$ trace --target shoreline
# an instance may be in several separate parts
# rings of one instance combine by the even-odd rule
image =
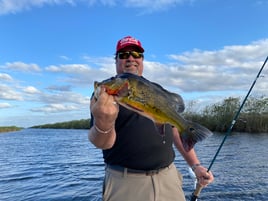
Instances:
[[[0,133],[11,132],[22,130],[23,128],[18,127],[14,126],[3,126],[5,127],[0,127]]]

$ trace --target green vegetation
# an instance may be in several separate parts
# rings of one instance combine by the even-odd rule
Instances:
[[[53,124],[49,124],[39,125],[31,127],[32,128],[45,128],[62,129],[89,129],[89,121],[90,123],[89,119],[82,119],[80,120],[76,120],[65,122],[57,123]]]
[[[17,131],[21,130],[23,128],[21,128],[14,126],[7,126],[3,127],[0,127],[0,133],[4,132],[8,132]]]
[[[240,99],[230,97],[222,101],[222,102],[207,106],[202,110],[198,112],[193,110],[195,103],[193,102],[186,107],[186,111],[182,114],[185,119],[193,121],[205,126],[212,131],[222,132],[226,132],[230,125],[241,104]],[[268,98],[262,97],[257,98],[249,98],[243,108],[232,130],[238,132],[261,133],[268,133]],[[89,119],[83,119],[81,120],[77,120],[66,122],[52,124],[48,124],[31,127],[33,128],[46,128],[69,129],[89,129]]]
[[[184,114],[185,118],[199,123],[205,126],[213,131],[222,132],[226,132],[229,127],[241,104],[239,98],[233,98],[231,97],[224,100],[220,103],[217,103],[207,107],[199,113],[196,113],[188,109]],[[243,108],[232,130],[238,132],[261,133],[268,133],[268,98],[263,97],[255,98],[254,97],[248,99]]]

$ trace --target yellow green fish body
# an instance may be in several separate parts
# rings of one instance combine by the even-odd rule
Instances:
[[[115,96],[115,100],[121,105],[129,109],[149,118],[154,121],[156,125],[160,125],[169,124],[177,128],[181,136],[182,142],[186,151],[189,151],[193,147],[195,143],[204,139],[208,136],[212,134],[212,132],[206,128],[196,123],[185,120],[180,114],[180,113],[184,111],[184,103],[182,98],[178,94],[172,93],[166,90],[159,85],[151,82],[143,77],[128,73],[124,73],[103,81],[94,83],[95,89],[95,94],[97,94],[98,86],[103,86],[108,94]]]

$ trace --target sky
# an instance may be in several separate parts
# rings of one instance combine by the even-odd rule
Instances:
[[[229,97],[237,97],[244,98],[268,54],[268,25],[267,20],[268,0],[127,0],[123,1],[113,0],[0,0],[0,126],[16,126],[23,127],[90,118],[89,104],[94,81],[100,81],[115,75],[115,63],[114,59],[115,47],[118,40],[129,35],[140,40],[145,50],[144,69],[144,77],[160,84],[165,88],[182,96],[186,105],[193,102],[197,110],[207,105],[218,103]],[[268,66],[265,67],[250,96],[268,96]]]

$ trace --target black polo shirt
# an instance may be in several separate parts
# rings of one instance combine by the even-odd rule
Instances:
[[[161,168],[165,167],[169,165],[173,162],[175,155],[172,145],[173,143],[172,127],[166,124],[163,128],[161,134],[159,128],[155,125],[153,121],[147,118],[127,109],[120,105],[118,117],[115,124],[116,136],[116,140],[114,145],[111,149],[103,150],[103,156],[105,163],[112,165],[118,165],[129,168],[141,170],[152,170]],[[93,116],[91,116],[91,120],[90,125],[93,126]]]

